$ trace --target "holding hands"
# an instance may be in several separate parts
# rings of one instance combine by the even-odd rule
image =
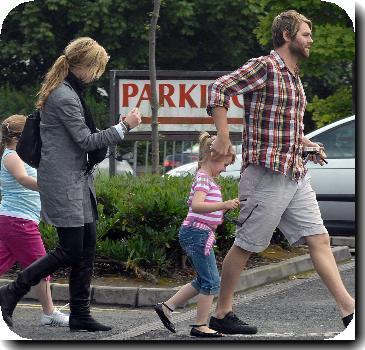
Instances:
[[[234,154],[234,153],[231,142],[228,136],[226,137],[218,134],[216,138],[212,143],[211,148],[211,153],[213,161],[218,161],[226,157]]]

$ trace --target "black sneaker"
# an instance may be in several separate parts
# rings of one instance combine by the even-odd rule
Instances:
[[[351,321],[352,321],[354,313],[351,314],[347,316],[342,318],[343,323],[345,327],[346,328],[347,328]]]
[[[231,311],[226,314],[224,318],[220,319],[212,316],[210,319],[209,327],[215,330],[224,334],[257,334],[257,326],[252,326],[246,323],[241,320]]]

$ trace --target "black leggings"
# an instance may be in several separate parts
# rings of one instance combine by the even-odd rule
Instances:
[[[59,239],[59,243],[55,251],[60,251],[61,255],[59,256],[64,256],[64,266],[69,266],[78,265],[81,261],[85,259],[94,261],[95,254],[96,240],[96,229],[95,222],[91,223],[87,223],[82,227],[57,227],[57,232]]]
[[[16,292],[19,296],[25,295],[32,285],[38,284],[42,278],[44,278],[61,268],[67,267],[71,266],[70,281],[70,299],[89,299],[88,292],[93,269],[93,264],[95,256],[96,236],[96,229],[95,223],[86,224],[82,227],[66,228],[57,228],[57,232],[59,237],[59,243],[55,249],[34,262],[19,273],[14,285]]]
[[[90,292],[90,284],[93,271],[93,265],[95,256],[96,238],[96,232],[95,223],[87,224],[83,227],[67,228],[57,228],[59,239],[59,245],[55,251],[55,255],[61,256],[57,252],[64,256],[66,260],[64,262],[71,267],[69,282],[70,306],[72,316],[73,315],[81,315],[89,313]]]
[[[71,316],[76,317],[88,317],[90,310],[90,283],[93,271],[93,264],[95,256],[96,236],[96,229],[95,223],[86,224],[82,227],[66,228],[57,228],[57,232],[59,237],[59,244],[55,249],[33,263],[18,274],[17,278],[13,283],[9,284],[9,291],[11,291],[16,295],[18,300],[28,292],[31,286],[39,283],[41,279],[58,270],[59,268],[72,266],[69,278],[69,287]]]

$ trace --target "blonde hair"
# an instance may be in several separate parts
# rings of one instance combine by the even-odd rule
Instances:
[[[41,88],[37,95],[38,99],[35,107],[41,109],[44,105],[50,93],[65,79],[69,72],[70,68],[87,68],[92,75],[92,80],[98,79],[103,73],[107,64],[109,57],[105,49],[94,40],[88,37],[80,37],[70,42],[65,49],[63,54],[59,56],[47,74],[41,86]]]
[[[208,132],[202,132],[199,137],[199,151],[198,166],[198,170],[200,169],[203,163],[209,159],[210,159],[211,155],[211,148],[212,144],[216,138],[215,134],[211,136]],[[235,158],[235,154],[232,154],[232,159],[230,165],[234,162]]]
[[[0,155],[1,157],[3,153],[5,148],[9,143],[13,141],[14,138],[19,138],[24,128],[26,117],[23,115],[12,115],[4,120],[1,125],[1,134],[2,132],[0,147]]]
[[[274,18],[272,25],[272,36],[273,44],[274,48],[278,48],[282,46],[285,42],[283,34],[285,30],[288,32],[291,39],[294,39],[299,30],[300,24],[304,22],[308,24],[309,27],[312,31],[312,22],[307,18],[303,15],[294,10],[290,10],[281,13]]]

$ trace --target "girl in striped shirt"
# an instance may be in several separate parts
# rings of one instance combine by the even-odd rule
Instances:
[[[222,201],[221,191],[214,178],[226,170],[226,166],[233,163],[236,155],[230,155],[213,161],[211,153],[211,146],[216,136],[210,136],[206,131],[200,135],[199,142],[200,147],[198,169],[191,188],[188,201],[189,211],[179,231],[179,241],[197,275],[195,279],[181,288],[175,295],[165,302],[155,304],[155,310],[166,328],[172,332],[176,332],[175,327],[171,320],[170,315],[176,307],[183,305],[192,298],[197,296],[197,313],[196,324],[192,325],[190,335],[198,337],[220,337],[224,335],[211,329],[206,325],[214,296],[219,292],[220,279],[213,248],[215,237],[214,233],[217,227],[223,220],[223,212],[227,210],[237,208],[239,204],[238,198]]]

